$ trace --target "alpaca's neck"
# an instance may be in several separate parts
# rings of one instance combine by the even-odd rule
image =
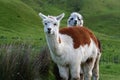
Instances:
[[[47,42],[47,43],[51,52],[56,55],[59,55],[57,52],[59,48],[59,44],[60,44],[59,40],[60,36],[59,38],[59,33],[52,35],[47,34],[46,36]]]

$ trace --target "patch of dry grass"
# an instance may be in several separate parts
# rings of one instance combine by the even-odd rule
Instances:
[[[7,45],[1,45],[0,48],[0,80],[33,80],[37,79],[42,80],[41,76],[42,76],[46,75],[47,78],[49,71],[50,58],[48,54],[49,52],[48,48],[45,47],[41,48],[41,50],[37,52],[35,52],[32,46],[23,44],[11,44]],[[34,57],[32,56],[34,53]]]

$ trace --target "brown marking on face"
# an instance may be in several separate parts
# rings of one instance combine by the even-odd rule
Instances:
[[[73,44],[75,49],[78,48],[79,48],[80,45],[84,46],[86,44],[90,45],[90,36],[91,38],[90,34],[89,34],[87,29],[83,27],[69,27],[67,28],[62,28],[59,32],[62,34],[66,34],[72,38],[73,39],[73,43],[75,44]]]

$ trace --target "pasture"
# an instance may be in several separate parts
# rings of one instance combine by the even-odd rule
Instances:
[[[119,13],[120,15],[120,11],[119,9],[120,5],[120,1],[118,0],[99,0],[101,1],[95,0],[90,1],[88,0],[65,0],[67,1],[61,0],[59,1],[57,0],[52,1],[50,0],[0,0],[0,80],[50,80],[54,80],[55,76],[53,74],[53,63],[49,57],[44,57],[49,55],[47,51],[48,49],[43,46],[46,46],[46,41],[44,35],[42,22],[38,15],[39,11],[47,15],[58,15],[64,12],[65,16],[61,23],[61,28],[67,25],[67,20],[71,12],[75,11],[80,12],[83,16],[85,26],[92,30],[95,34],[100,40],[102,44],[102,55],[100,63],[100,80],[120,80],[120,49],[120,18]],[[47,50],[43,53],[42,51],[43,49]]]

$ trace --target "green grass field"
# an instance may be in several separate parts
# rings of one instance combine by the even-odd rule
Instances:
[[[38,15],[39,11],[47,15],[58,15],[64,12],[65,16],[61,23],[62,27],[66,26],[68,17],[69,17],[70,13],[75,11],[79,12],[83,15],[84,19],[84,25],[93,31],[100,40],[102,44],[102,55],[100,67],[100,80],[120,80],[120,53],[120,47],[119,49],[120,43],[120,9],[119,11],[120,5],[120,0],[93,0],[92,1],[88,0],[59,0],[61,1],[55,0],[7,0],[0,0],[0,43],[1,47],[3,45],[7,46],[8,45],[15,44],[18,46],[22,44],[26,44],[28,46],[30,45],[35,52],[31,52],[32,60],[29,61],[35,60],[33,56],[39,55],[38,54],[42,46],[46,45],[46,43],[44,35],[42,22]],[[54,77],[51,71],[52,67],[50,67],[49,74],[48,76],[49,80],[54,80]],[[1,55],[4,59],[5,58],[3,53],[7,51],[7,49],[2,49],[4,48],[0,49],[0,57],[2,60]],[[0,76],[1,80],[5,80],[5,79]],[[0,66],[0,70],[3,70]],[[1,71],[0,72],[1,75],[2,71]]]

